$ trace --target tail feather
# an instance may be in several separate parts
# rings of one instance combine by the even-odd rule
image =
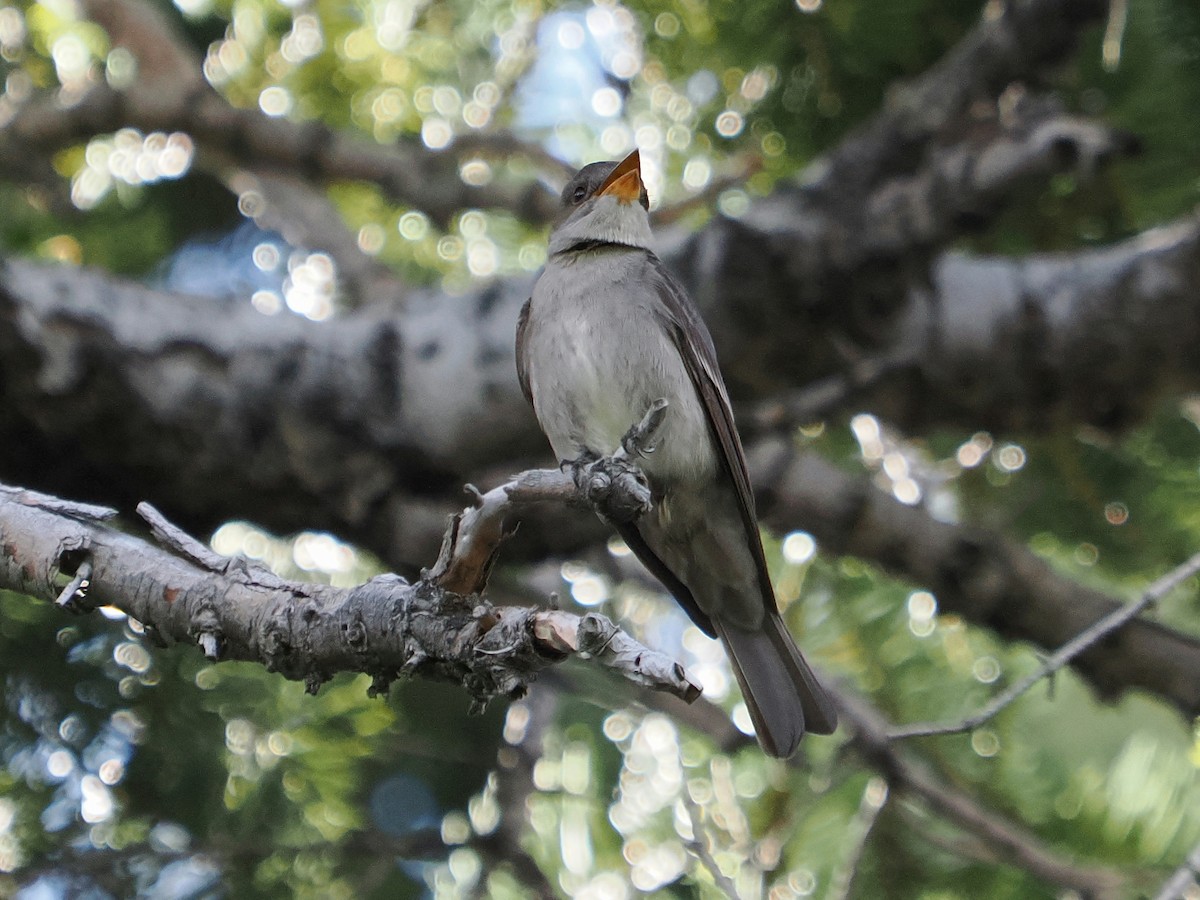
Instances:
[[[782,758],[791,757],[805,733],[831,734],[837,727],[837,714],[831,700],[804,659],[778,613],[767,614],[761,630],[745,631],[714,617],[713,624],[725,647],[762,747],[770,755]]]

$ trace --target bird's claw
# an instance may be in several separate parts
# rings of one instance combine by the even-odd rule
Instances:
[[[632,426],[621,439],[621,448],[629,458],[645,457],[652,454],[659,448],[654,439],[664,420],[669,403],[665,398],[658,398],[651,405],[640,422]]]
[[[585,448],[579,454],[575,459],[564,459],[560,461],[560,471],[570,474],[577,489],[586,494],[588,478],[591,466],[601,458],[597,453]]]
[[[648,511],[652,505],[652,494],[644,474],[628,459],[609,457],[599,457],[585,451],[575,460],[567,464],[576,486],[601,517],[616,524],[630,524]]]

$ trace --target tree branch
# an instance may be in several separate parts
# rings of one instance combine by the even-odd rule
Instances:
[[[484,284],[450,304],[435,292],[414,292],[402,314],[367,311],[320,324],[259,314],[246,303],[174,297],[109,276],[10,260],[0,280],[0,365],[4,372],[6,433],[22,436],[0,449],[8,477],[46,486],[60,435],[88,435],[72,447],[70,470],[91,469],[77,484],[54,484],[57,492],[86,497],[98,480],[119,490],[135,470],[138,483],[109,498],[132,506],[145,492],[175,504],[167,512],[193,530],[235,513],[251,489],[280,531],[324,524],[376,548],[411,547],[416,558],[435,552],[444,506],[415,531],[411,511],[432,493],[480,476],[479,467],[540,452],[542,444],[517,384],[511,357],[517,311],[531,288],[526,278]],[[1154,409],[1164,393],[1200,389],[1200,322],[1193,313],[1193,287],[1200,282],[1200,221],[1189,219],[1104,250],[1015,261],[947,255],[936,266],[933,297],[910,310],[882,359],[902,361],[885,379],[868,376],[840,395],[915,433],[941,425],[1009,430],[1087,422],[1103,428],[1127,427]],[[703,274],[729,383],[755,383],[760,396],[820,371],[814,358],[834,353],[841,324],[815,327],[781,284],[761,284],[769,269],[739,263],[757,256],[750,234],[719,220],[700,233],[701,261],[687,267]],[[196,448],[186,472],[175,467],[177,446]],[[828,365],[837,372],[846,366],[841,353]],[[393,497],[411,495],[402,515]]]
[[[919,157],[923,147],[966,118],[970,105],[981,99],[996,99],[1012,81],[1038,78],[1049,68],[1059,65],[1073,51],[1083,28],[1101,20],[1107,11],[1107,0],[1015,0],[1011,2],[986,4],[981,21],[945,57],[912,82],[889,93],[884,109],[813,166],[808,180],[814,190],[852,191],[861,197],[885,181],[907,170],[914,156]]]
[[[87,0],[87,13],[108,32],[114,44],[129,50],[139,62],[138,80],[122,91],[103,83],[91,86],[82,97],[46,96],[22,106],[0,131],[0,160],[48,154],[100,134],[130,126],[145,131],[186,131],[204,152],[216,154],[260,175],[291,173],[322,182],[361,180],[377,185],[387,197],[422,210],[443,227],[461,209],[500,207],[533,222],[548,222],[557,212],[556,196],[536,183],[521,187],[498,182],[482,186],[467,185],[458,175],[462,161],[478,156],[477,141],[465,141],[460,151],[434,152],[415,139],[384,146],[339,132],[317,121],[301,122],[267,116],[259,110],[235,108],[203,82],[200,61],[162,12],[142,0]],[[524,146],[514,142],[509,150]]]
[[[838,708],[855,729],[855,745],[883,775],[894,789],[919,799],[933,811],[979,837],[1005,861],[1024,869],[1052,884],[1072,888],[1095,900],[1120,897],[1123,878],[1117,871],[1106,867],[1081,865],[1063,858],[1033,834],[982,806],[972,797],[932,774],[899,751],[889,740],[891,726],[881,714],[863,701],[839,692]]]
[[[514,471],[544,446],[516,382],[511,349],[517,310],[528,294],[529,281],[497,281],[448,304],[432,293],[414,293],[401,314],[366,311],[318,324],[292,316],[264,317],[245,303],[165,295],[103,274],[11,260],[0,277],[0,374],[5,392],[0,460],[7,477],[60,493],[131,507],[147,494],[193,533],[243,513],[280,532],[327,527],[398,564],[435,558],[450,508],[443,497],[466,480],[498,480],[495,466]],[[867,407],[905,417],[880,391],[916,415],[938,416],[941,403],[965,422],[976,422],[997,405],[1009,419],[1021,409],[1033,416],[1054,381],[1042,367],[1071,363],[1078,388],[1064,392],[1057,416],[1088,411],[1092,394],[1147,409],[1162,389],[1200,383],[1200,360],[1190,350],[1200,339],[1191,286],[1200,283],[1200,224],[1189,221],[1104,251],[1016,263],[950,257],[942,281],[958,298],[935,307],[948,323],[941,338],[918,356],[938,388],[896,377],[896,387],[865,387]],[[766,440],[755,473],[762,509],[780,528],[805,528],[830,552],[855,554],[936,592],[944,606],[1005,636],[1056,648],[1118,606],[1114,599],[1057,575],[1029,552],[991,532],[938,523],[812,457],[778,456],[779,442]],[[1113,638],[1113,647],[1079,656],[1075,666],[1108,696],[1137,685],[1164,697],[1189,714],[1200,708],[1200,645],[1154,623],[1136,622]],[[526,556],[571,551],[603,533],[591,517],[548,515],[528,524],[520,546]],[[1028,319],[1037,324],[1045,350],[1031,367],[1026,341],[997,336]],[[1025,307],[1007,295],[1018,288],[995,274],[1023,270]],[[761,321],[756,341],[787,343],[787,331]],[[964,386],[954,374],[969,361],[980,377]],[[188,467],[178,466],[179,447],[187,447]],[[1125,380],[1105,390],[1110,370]],[[1005,384],[1023,396],[1010,406]],[[1144,328],[1123,325],[1135,311]]]
[[[870,194],[859,213],[854,243],[840,265],[851,271],[880,260],[906,259],[921,249],[942,246],[965,232],[983,230],[1024,186],[1044,184],[1052,175],[1074,171],[1085,179],[1092,177],[1109,159],[1130,154],[1140,146],[1131,136],[1090,121],[1062,114],[1051,98],[1028,98],[1021,94],[1012,111],[1003,112],[1003,101],[988,108],[988,115],[972,123],[974,131],[964,139],[947,146],[928,147],[926,161],[916,172],[887,181]]]
[[[606,520],[621,523],[632,523],[651,509],[651,492],[644,476],[635,464],[640,454],[653,452],[652,446],[664,420],[668,402],[659,398],[649,408],[641,421],[631,427],[611,457],[573,463],[571,476],[562,471],[538,470],[525,472],[484,494],[469,484],[467,489],[475,498],[474,505],[451,519],[437,562],[427,577],[437,581],[443,588],[462,594],[478,593],[484,589],[498,547],[513,531],[508,521],[526,506],[548,501],[590,505]]]
[[[1130,608],[1117,598],[1063,576],[1021,544],[986,529],[937,521],[921,508],[903,505],[861,478],[854,478],[812,453],[797,453],[788,440],[763,441],[750,452],[751,472],[759,486],[760,514],[767,522],[812,533],[824,553],[854,556],[871,561],[892,574],[928,588],[937,596],[939,606],[1010,640],[1029,640],[1042,647],[1060,648],[1107,616],[1128,613]],[[1107,637],[1103,643],[1071,657],[1071,665],[1105,697],[1114,697],[1135,686],[1153,692],[1190,717],[1200,712],[1200,639],[1138,617]]]
[[[142,508],[156,533],[183,558],[85,517],[47,507],[41,496],[10,487],[0,489],[0,587],[53,601],[62,595],[61,581],[72,580],[86,564],[90,569],[85,595],[73,589],[71,606],[76,612],[111,604],[146,626],[163,643],[198,643],[211,658],[252,660],[291,679],[304,681],[312,692],[337,672],[362,672],[374,676],[373,690],[383,690],[399,676],[420,676],[462,684],[480,706],[495,696],[520,696],[541,670],[574,654],[586,653],[642,684],[693,699],[700,693],[678,664],[634,642],[605,617],[517,607],[494,607],[482,599],[450,593],[429,579],[413,585],[389,574],[350,589],[285,580],[244,560],[221,558],[168,524],[154,509]]]
[[[988,721],[1042,680],[1062,668],[1078,656],[1128,624],[1148,608],[1191,577],[1200,572],[1200,553],[1149,585],[1138,601],[1116,609],[1069,641],[1053,654],[1034,672],[1023,678],[989,702],[977,712],[963,719],[944,723],[919,723],[897,727],[888,732],[890,739],[963,733],[974,729]]]
[[[784,188],[769,202],[756,203],[744,221],[772,238],[765,245],[801,286],[825,285],[871,259],[887,258],[893,272],[934,242],[958,234],[968,220],[975,224],[1031,175],[1071,168],[1087,172],[1118,145],[1102,127],[1076,122],[1032,128],[1019,103],[1007,115],[1017,122],[990,129],[970,119],[975,137],[958,145],[941,133],[964,118],[973,101],[994,102],[1008,82],[1061,60],[1072,49],[1081,26],[1104,13],[1102,0],[1028,0],[1005,5],[999,15],[987,17],[944,61],[894,97],[886,110],[807,171],[802,190]],[[199,62],[165,17],[139,0],[89,0],[88,13],[141,62],[141,79],[123,92],[98,84],[82,98],[57,98],[27,105],[0,132],[0,158],[16,161],[126,126],[187,131],[206,154],[216,154],[258,174],[290,172],[323,182],[347,179],[373,182],[390,198],[421,208],[444,226],[458,209],[497,206],[535,223],[549,222],[556,213],[555,197],[537,185],[466,185],[457,174],[462,160],[480,155],[523,153],[562,176],[564,166],[509,135],[465,135],[445,152],[430,152],[414,141],[387,148],[340,135],[318,122],[298,123],[232,107],[202,83]],[[885,223],[879,212],[898,213],[902,223]],[[913,148],[930,144],[924,155]]]
[[[892,725],[872,704],[825,678],[823,682],[833,695],[843,724],[849,728],[851,744],[886,781],[891,795],[910,799],[979,839],[996,854],[997,861],[1021,868],[1047,883],[1075,890],[1090,900],[1116,900],[1125,881],[1120,873],[1108,867],[1083,864],[1068,859],[1023,826],[986,807],[961,788],[933,774],[888,738]],[[648,707],[671,715],[678,721],[712,738],[722,752],[731,753],[755,740],[735,729],[725,711],[703,698],[690,706],[664,694],[646,694],[638,698]],[[804,768],[807,764],[802,753],[786,762],[794,768]]]

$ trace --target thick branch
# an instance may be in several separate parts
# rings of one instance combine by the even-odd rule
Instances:
[[[911,175],[897,177],[881,185],[867,197],[854,230],[855,237],[840,265],[851,271],[868,263],[908,258],[917,250],[942,246],[966,231],[983,230],[1023,187],[1042,185],[1053,175],[1069,170],[1089,178],[1109,159],[1132,152],[1138,146],[1131,137],[1098,124],[1059,113],[1055,103],[1040,99],[1021,99],[1016,112],[1003,116],[997,103],[988,109],[988,118],[974,122],[974,134],[948,146],[935,145],[927,150],[925,163]]]
[[[64,595],[62,583],[69,581],[65,604],[80,610],[111,604],[141,623],[162,643],[197,643],[210,658],[252,660],[291,679],[304,680],[312,691],[339,672],[363,672],[375,677],[374,689],[384,689],[398,676],[428,677],[462,684],[481,705],[496,696],[521,696],[542,669],[582,651],[643,684],[694,699],[699,693],[677,664],[631,640],[602,616],[515,607],[495,607],[478,598],[452,594],[429,580],[412,585],[391,574],[350,589],[287,581],[238,559],[219,558],[170,526],[151,508],[143,512],[174,554],[88,518],[85,505],[69,508],[31,492],[0,486],[0,587],[52,601]],[[88,578],[74,577],[86,565]]]
[[[913,271],[912,258],[969,225],[976,227],[1030,176],[1069,168],[1089,173],[1095,160],[1110,153],[1115,143],[1102,127],[1086,125],[1045,128],[1044,110],[1031,117],[1023,104],[996,102],[1011,80],[1035,76],[1070,53],[1081,27],[1104,13],[1102,0],[1025,0],[988,15],[943,61],[904,90],[894,92],[887,108],[806,172],[803,189],[781,190],[771,202],[756,204],[744,221],[773,238],[764,244],[804,295],[868,261],[884,261],[892,274]],[[341,135],[317,122],[299,123],[233,107],[203,84],[198,61],[165,18],[138,0],[88,0],[88,12],[142,64],[138,82],[122,92],[98,84],[81,98],[44,99],[19,111],[0,133],[0,158],[14,163],[125,126],[188,131],[207,158],[215,155],[258,173],[287,173],[321,181],[349,179],[373,182],[392,198],[423,209],[441,224],[465,207],[503,207],[532,222],[548,222],[555,213],[553,196],[535,184],[523,188],[499,183],[475,188],[463,183],[456,170],[463,160],[475,155],[520,152],[561,173],[561,167],[507,135],[469,135],[445,153],[431,153],[414,140],[389,148]],[[945,133],[952,128],[974,134],[961,142]],[[893,219],[881,225],[880,211]],[[905,299],[893,291],[894,306]]]
[[[853,190],[860,196],[888,179],[904,172],[926,144],[955,124],[963,124],[971,104],[981,99],[996,99],[1011,82],[1039,78],[1047,68],[1059,65],[1073,51],[1082,29],[1104,18],[1108,5],[1106,0],[1017,0],[985,4],[982,20],[944,58],[912,82],[889,93],[884,109],[813,167],[811,179],[814,190]]]
[[[1026,280],[1027,263],[943,264],[937,270],[938,292],[926,291],[931,253],[965,228],[978,226],[1025,184],[1064,169],[1087,175],[1123,144],[1101,126],[1061,116],[1052,104],[1027,99],[1008,83],[1065,58],[1081,26],[1104,12],[1101,0],[1028,0],[989,7],[991,13],[945,60],[892,99],[886,109],[808,173],[805,189],[782,187],[736,223],[721,218],[673,246],[668,260],[685,277],[719,336],[730,383],[771,392],[842,374],[847,365],[847,347],[872,357],[919,351],[925,363],[903,390],[865,392],[876,412],[902,425],[949,422],[1004,429],[1058,414],[1103,425],[1128,421],[1105,400],[1111,384],[1094,385],[1092,365],[1063,371],[1062,355],[1036,351],[1063,338],[1074,347],[1103,347],[1096,335],[1039,312],[1051,300]],[[143,78],[124,92],[99,84],[80,98],[38,102],[22,108],[0,132],[0,157],[21,160],[123,125],[189,130],[200,149],[254,171],[289,172],[320,181],[341,178],[363,179],[443,220],[465,206],[502,205],[533,221],[546,221],[552,200],[539,188],[468,187],[457,177],[455,152],[435,154],[414,143],[386,148],[334,132],[320,123],[298,123],[232,107],[203,84],[195,58],[164,19],[133,0],[89,0],[89,12],[139,58]],[[1138,378],[1120,379],[1125,391],[1144,397],[1145,364],[1138,354]],[[962,308],[970,306],[971,333],[955,333]],[[480,290],[481,302],[495,307],[497,296]],[[972,363],[965,380],[957,366],[959,359]],[[1005,293],[1014,281],[1028,296]],[[475,154],[483,136],[466,149]],[[1102,259],[1083,268],[1105,268]],[[986,416],[972,415],[986,403]]]
[[[517,311],[530,290],[528,280],[499,280],[450,303],[435,292],[414,293],[402,314],[367,312],[316,325],[290,316],[265,318],[244,303],[170,296],[99,274],[12,260],[0,280],[0,365],[4,373],[6,441],[0,460],[9,477],[88,497],[92,475],[118,492],[104,499],[131,505],[149,492],[194,531],[240,510],[249,496],[280,531],[325,524],[387,553],[395,546],[435,552],[443,506],[414,533],[413,505],[430,507],[422,498],[479,476],[478,467],[543,447],[517,385],[511,356]],[[1193,310],[1194,285],[1200,284],[1200,223],[1187,220],[1105,250],[1016,261],[949,255],[936,267],[936,297],[911,307],[891,346],[912,372],[879,379],[857,393],[855,403],[915,431],[946,424],[1000,431],[1088,423],[1102,427],[1126,426],[1148,414],[1164,394],[1200,388],[1200,322]],[[717,333],[730,381],[772,386],[811,373],[814,354],[794,352],[797,346],[833,346],[781,290],[742,293],[769,272],[739,263],[755,257],[750,234],[720,221],[702,232],[699,269],[711,273],[705,292],[721,305]],[[78,483],[52,483],[59,458]],[[189,466],[177,466],[179,447],[189,447]],[[408,493],[403,517],[394,503]]]
[[[328,527],[399,564],[435,558],[450,507],[446,499],[467,479],[498,481],[503,460],[546,454],[514,375],[511,344],[517,312],[529,282],[497,282],[451,304],[432,294],[415,294],[400,315],[365,312],[324,323],[261,316],[247,304],[166,295],[90,272],[11,261],[0,279],[0,372],[6,390],[0,421],[8,440],[0,447],[0,466],[7,476],[48,490],[128,507],[151,495],[170,516],[196,532],[240,513],[280,531]],[[1191,286],[1200,282],[1200,235],[1190,221],[1102,252],[1017,263],[950,258],[944,282],[964,285],[956,298],[928,309],[949,322],[940,345],[923,350],[921,366],[934,379],[948,358],[994,373],[954,392],[963,423],[979,421],[1019,375],[1026,344],[989,332],[987,297],[1015,288],[987,273],[1025,271],[1025,305],[1000,303],[991,314],[1016,329],[1039,304],[1045,366],[1078,365],[1058,415],[1097,394],[1098,371],[1138,371],[1106,393],[1129,409],[1148,407],[1162,389],[1200,383],[1200,362],[1189,348],[1200,342]],[[769,451],[755,483],[779,486],[764,507],[783,528],[807,528],[832,552],[859,555],[937,592],[943,605],[1008,636],[1055,648],[1115,607],[1116,600],[1057,576],[1043,563],[998,535],[940,524],[819,463],[816,475],[777,479]],[[1195,641],[1149,623],[1134,623],[1105,652],[1081,656],[1079,670],[1109,695],[1131,685],[1152,690],[1189,713],[1200,707],[1200,656]],[[575,549],[602,533],[590,516],[539,516],[522,534],[523,552],[541,555]],[[896,402],[932,416],[947,397],[920,381],[888,392]],[[1034,365],[1023,401],[1007,411],[1040,409],[1050,378]],[[787,340],[786,332],[761,325],[758,340]],[[1097,365],[1092,340],[1107,348],[1114,361]],[[875,391],[875,409],[898,411]],[[1127,327],[1129,312],[1139,315],[1141,328]],[[949,373],[938,387],[954,391]]]
[[[742,307],[735,271],[714,270],[714,323],[732,377],[776,387],[783,372],[791,372],[796,384],[818,383],[827,397],[792,388],[775,396],[759,418],[761,425],[808,423],[814,410],[823,414],[849,408],[868,409],[912,434],[940,427],[1042,432],[1082,424],[1117,433],[1146,419],[1164,397],[1200,389],[1200,358],[1192,350],[1200,339],[1200,319],[1194,315],[1194,295],[1200,280],[1200,219],[1189,217],[1107,248],[1013,259],[945,253],[933,264],[930,287],[911,286],[909,304],[875,319],[877,352],[844,363],[840,328],[855,326],[855,313],[832,328],[804,320],[804,313],[765,286],[751,296],[768,310],[753,313]],[[829,376],[813,371],[811,358],[794,347],[814,344],[838,359],[826,363],[846,375]],[[750,250],[748,234],[729,233],[724,261]],[[759,322],[773,322],[774,331],[754,328]]]
[[[1123,601],[1063,576],[1027,548],[1003,536],[984,529],[938,521],[922,509],[903,505],[862,479],[852,477],[813,454],[796,454],[785,440],[763,443],[753,452],[752,469],[760,486],[761,511],[767,521],[812,532],[824,552],[860,557],[936,593],[941,610],[957,613],[972,623],[988,627],[1008,640],[1027,640],[1046,648],[1060,648],[1105,616],[1124,607]],[[1131,688],[1143,688],[1169,701],[1188,717],[1200,713],[1200,638],[1185,635],[1150,620],[1138,618],[1070,662],[1104,696],[1114,697]]]
[[[0,162],[47,154],[92,137],[130,126],[145,131],[187,131],[203,153],[265,176],[289,174],[321,182],[360,180],[373,183],[394,200],[423,210],[443,226],[461,209],[493,206],[510,210],[532,221],[549,221],[556,209],[553,193],[536,183],[522,187],[499,183],[482,186],[467,185],[459,176],[460,163],[475,156],[520,153],[524,146],[510,138],[492,139],[481,135],[445,153],[430,151],[414,138],[388,147],[341,133],[321,123],[269,117],[258,110],[236,108],[205,85],[199,59],[160,10],[142,0],[86,0],[87,13],[107,30],[114,44],[129,50],[138,61],[138,80],[122,91],[101,82],[79,97],[43,96],[22,108],[0,129]],[[533,156],[543,160],[544,153],[534,149]]]
[[[402,315],[370,311],[318,324],[291,315],[263,316],[246,302],[168,295],[101,274],[13,261],[0,272],[0,367],[5,394],[0,417],[6,439],[0,451],[0,466],[8,479],[129,508],[149,495],[188,530],[205,531],[240,511],[281,532],[328,526],[388,557],[408,562],[435,558],[453,493],[476,468],[522,447],[534,452],[543,445],[516,382],[512,346],[517,308],[528,294],[528,282],[498,282],[453,305],[425,292],[411,295]]]

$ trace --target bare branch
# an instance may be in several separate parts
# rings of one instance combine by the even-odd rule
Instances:
[[[548,501],[563,503],[588,503],[604,518],[622,522],[632,522],[650,509],[650,492],[643,475],[631,462],[640,454],[653,452],[652,442],[663,422],[668,404],[663,398],[652,404],[641,421],[630,428],[612,457],[574,463],[572,475],[552,470],[534,470],[523,472],[508,482],[483,494],[469,484],[468,491],[475,495],[475,503],[451,519],[437,562],[427,576],[454,593],[473,594],[483,590],[499,545],[512,531],[511,521],[527,506]]]
[[[546,451],[517,383],[511,353],[517,310],[528,295],[528,281],[500,281],[450,303],[418,292],[402,314],[360,313],[317,324],[293,316],[263,317],[247,303],[172,296],[98,273],[12,260],[0,280],[0,371],[5,386],[3,468],[14,477],[60,493],[132,505],[150,494],[172,518],[194,533],[243,514],[278,532],[324,527],[379,553],[394,566],[436,558],[452,505],[437,493],[481,475],[494,483]],[[1010,638],[1056,648],[1119,606],[1117,599],[1061,576],[1026,549],[992,531],[936,522],[924,510],[907,507],[813,455],[797,456],[787,441],[748,441],[760,512],[779,529],[803,528],[816,536],[825,552],[856,555],[935,592],[943,606]],[[1063,309],[1076,289],[1077,314],[1055,318],[1054,329],[1080,329],[1077,347],[1087,348],[1092,321],[1114,340],[1139,343],[1128,364],[1112,354],[1102,367],[1080,355],[1079,385],[1096,392],[1098,371],[1138,369],[1115,390],[1129,392],[1128,403],[1149,403],[1157,367],[1170,367],[1179,383],[1200,382],[1200,358],[1190,349],[1200,341],[1188,264],[1200,250],[1200,228],[1187,222],[1116,249],[1053,263],[1057,277],[1039,276],[1037,295]],[[1105,653],[1085,652],[1073,664],[1109,697],[1135,686],[1157,693],[1189,715],[1200,709],[1200,642],[1140,619],[1114,636]],[[970,404],[1022,370],[1023,340],[993,342],[983,310],[973,307],[971,286],[959,282],[956,302],[941,307],[956,323],[924,364],[934,371],[960,337],[961,351],[990,374],[975,387],[952,386],[955,366],[943,378],[967,421],[982,413]],[[573,552],[603,533],[591,517],[548,514],[528,523],[521,550],[538,555]],[[957,404],[897,377],[896,401]],[[974,261],[976,292],[1004,291],[987,273],[1008,264]],[[71,445],[78,466],[46,469],[64,435],[78,435]],[[1137,307],[1146,327],[1110,334],[1105,322],[1124,321],[1125,306]],[[1047,349],[1047,365],[1060,365],[1072,354]],[[1023,404],[1032,411],[1047,387],[1043,383]],[[896,411],[869,390],[875,410]],[[179,446],[188,447],[188,467],[176,464]],[[972,263],[958,258],[959,280]],[[1012,416],[1022,403],[1003,407]]]
[[[1123,879],[1119,873],[1106,867],[1086,867],[1062,858],[1036,836],[979,804],[977,800],[930,773],[899,752],[889,740],[890,725],[882,715],[863,701],[839,691],[838,707],[855,729],[855,744],[881,772],[894,789],[918,798],[937,813],[980,837],[1006,861],[1020,867],[1053,884],[1074,888],[1090,898],[1114,898],[1119,896]]]
[[[83,605],[89,591],[92,572],[91,562],[85,561],[79,565],[74,576],[63,589],[55,601],[57,606],[74,611],[87,611]]]
[[[685,784],[678,797],[688,815],[692,832],[692,839],[685,839],[684,847],[693,854],[713,879],[717,887],[729,898],[737,898],[739,893],[733,880],[724,874],[709,847],[709,843],[712,839],[703,822],[703,811],[691,797]]]
[[[476,491],[473,505],[454,515],[446,532],[438,559],[426,576],[448,590],[465,594],[476,593],[482,590],[490,573],[497,547],[513,530],[512,520],[528,505],[549,502],[569,503],[577,497],[576,487],[570,477],[558,470],[529,470],[484,494]]]
[[[0,497],[6,496],[25,505],[35,506],[46,511],[68,516],[83,521],[107,521],[117,516],[118,511],[110,507],[67,500],[24,488],[16,488],[0,484]]]
[[[378,691],[400,676],[418,676],[461,683],[481,706],[494,696],[521,696],[541,670],[572,655],[587,654],[642,684],[694,699],[700,693],[678,664],[632,641],[603,616],[576,616],[560,611],[494,606],[483,600],[449,593],[428,580],[412,585],[390,574],[349,589],[277,579],[231,563],[222,567],[148,507],[142,509],[174,549],[184,547],[188,558],[182,558],[106,526],[49,510],[15,490],[0,491],[0,532],[6,537],[0,561],[0,586],[54,602],[64,593],[57,583],[62,575],[71,579],[69,600],[85,585],[90,605],[113,605],[154,631],[156,638],[169,643],[199,643],[209,658],[253,660],[292,679],[305,681],[313,692],[334,674],[346,671],[372,674]]]
[[[893,728],[888,734],[889,739],[900,739],[909,737],[954,734],[970,731],[988,721],[1042,680],[1062,668],[1083,652],[1126,625],[1172,590],[1200,571],[1200,553],[1153,583],[1136,602],[1115,610],[1066,643],[1033,672],[996,697],[976,713],[958,721],[942,723],[920,723]]]
[[[877,187],[862,208],[851,255],[838,262],[849,270],[869,260],[908,258],[916,249],[940,246],[961,233],[980,230],[1026,185],[1044,183],[1050,176],[1067,170],[1089,179],[1110,159],[1131,154],[1139,145],[1131,136],[1096,123],[1061,114],[1047,98],[1020,98],[1017,110],[1007,116],[999,109],[990,109],[991,119],[975,123],[980,132],[950,146],[930,148],[927,162],[913,174],[895,178]]]
[[[137,512],[147,523],[157,541],[175,553],[209,571],[224,574],[236,560],[217,553],[201,542],[167,520],[160,512],[147,502],[141,502],[137,508]]]
[[[860,804],[850,830],[850,846],[846,857],[833,874],[827,896],[830,900],[846,900],[851,897],[854,880],[859,868],[866,845],[872,829],[883,810],[889,796],[889,787],[885,779],[875,776],[868,780],[860,800]]]

